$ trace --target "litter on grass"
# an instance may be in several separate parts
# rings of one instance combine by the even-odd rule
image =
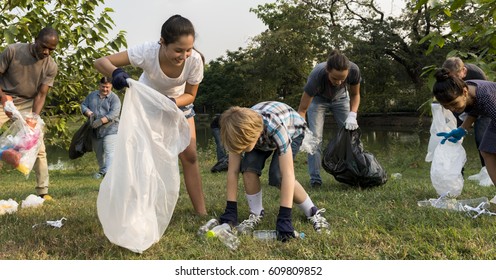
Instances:
[[[45,223],[37,224],[33,225],[32,228],[34,228],[38,226],[44,226],[42,225],[55,227],[57,228],[61,228],[63,226],[63,222],[67,220],[65,217],[64,217],[59,220],[53,221],[46,221]]]
[[[492,216],[496,215],[496,213],[489,211],[490,203],[487,197],[482,197],[470,199],[456,200],[458,199],[447,196],[441,196],[436,199],[431,198],[431,199],[419,201],[417,202],[418,206],[423,207],[432,207],[440,209],[452,210],[456,211],[465,212],[469,217],[476,218],[483,214],[486,214]]]
[[[18,207],[18,203],[15,201],[11,199],[7,199],[9,200],[0,200],[0,215],[9,214],[11,214],[17,212]]]
[[[44,199],[36,195],[32,194],[30,194],[26,199],[21,202],[21,208],[34,207],[38,207],[42,205],[44,201]]]

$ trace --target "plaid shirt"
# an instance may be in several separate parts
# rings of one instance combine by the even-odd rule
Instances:
[[[293,108],[283,103],[275,101],[265,101],[257,104],[250,108],[261,114],[264,125],[264,129],[261,136],[258,140],[255,148],[264,151],[270,151],[277,150],[279,155],[285,154],[293,139],[303,134],[307,126],[305,119],[300,116]]]

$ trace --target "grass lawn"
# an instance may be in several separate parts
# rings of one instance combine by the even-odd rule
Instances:
[[[216,162],[213,147],[199,151],[200,165],[209,217],[199,217],[195,215],[191,203],[183,185],[170,225],[160,241],[140,255],[110,243],[104,234],[97,216],[96,203],[100,181],[93,179],[91,175],[96,171],[96,162],[93,152],[67,163],[67,169],[50,171],[50,193],[56,200],[47,202],[40,208],[21,208],[15,213],[0,216],[0,259],[9,260],[215,260],[401,260],[432,260],[436,259],[463,260],[491,260],[496,258],[495,241],[496,224],[493,216],[485,215],[473,219],[460,212],[418,207],[416,201],[438,197],[430,182],[430,163],[424,162],[427,146],[416,142],[403,143],[399,141],[389,145],[388,150],[380,148],[371,151],[390,174],[401,173],[402,179],[391,179],[384,185],[373,189],[359,190],[339,183],[330,175],[323,171],[324,185],[318,189],[306,189],[314,202],[319,208],[327,208],[325,214],[332,227],[331,235],[320,235],[314,232],[312,226],[296,206],[293,211],[293,222],[296,229],[305,233],[307,238],[286,243],[274,242],[260,242],[248,236],[240,236],[241,243],[237,250],[231,251],[218,240],[207,240],[196,236],[197,228],[212,217],[217,217],[223,212],[225,205],[225,173],[210,174],[210,168]],[[19,172],[4,166],[0,171],[0,199],[6,200],[12,198],[20,204],[28,195],[34,193],[34,173],[27,179]],[[262,178],[266,215],[258,229],[274,229],[278,208],[279,194],[277,189],[267,186],[265,173]],[[491,199],[496,193],[494,187],[482,187],[466,179],[461,198],[472,198],[485,196]],[[295,164],[297,177],[304,186],[308,185],[306,154],[300,153]],[[478,172],[480,168],[478,159],[472,152],[465,166],[465,178]],[[63,227],[57,228],[46,226],[32,228],[32,226],[50,220],[57,220],[63,217],[68,218]],[[239,203],[239,219],[247,218],[249,212],[245,197],[240,190]],[[242,190],[242,180],[238,186]]]

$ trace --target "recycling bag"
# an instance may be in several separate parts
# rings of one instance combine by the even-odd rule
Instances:
[[[428,146],[428,151],[425,158],[425,162],[432,162],[434,154],[435,149],[439,144],[441,138],[435,134],[442,132],[449,132],[457,127],[457,122],[456,118],[451,111],[443,108],[441,104],[437,103],[432,103],[431,106],[432,116],[432,120],[430,130],[430,136]]]
[[[458,141],[457,143],[453,143],[447,140],[444,144],[439,144],[435,149],[431,166],[430,175],[432,184],[439,196],[457,197],[461,194],[464,184],[464,179],[461,172],[466,160],[466,151],[462,145],[462,141]],[[438,141],[444,138],[438,136]]]
[[[438,103],[431,103],[432,117],[432,121],[430,131],[431,134],[428,146],[428,152],[425,159],[426,162],[432,162],[430,172],[431,182],[438,195],[445,196],[455,197],[460,195],[463,189],[464,181],[463,176],[461,172],[466,161],[466,152],[462,145],[463,139],[455,143],[448,141],[444,144],[440,144],[443,137],[435,135],[440,132],[449,132],[457,127],[457,122],[455,117],[452,112],[444,108]]]
[[[360,129],[350,131],[342,127],[338,132],[337,136],[330,142],[324,151],[324,155],[322,159],[322,163],[324,170],[334,176],[337,181],[353,186],[357,186],[365,188],[379,186],[387,182],[387,173],[377,160],[371,153],[364,151],[363,146],[360,140],[361,134]]]
[[[69,151],[69,159],[76,159],[82,156],[87,152],[92,152],[92,135],[93,130],[91,126],[90,120],[88,119],[76,132],[73,136],[70,144]]]
[[[0,160],[8,164],[28,177],[35,163],[41,145],[43,140],[43,131],[45,124],[39,115],[31,112],[29,113],[22,113],[17,110],[11,100],[9,101],[5,109],[12,113],[14,121],[10,125],[0,136]]]
[[[122,109],[121,118],[112,165],[101,183],[97,201],[97,212],[105,235],[111,242],[134,252],[141,253],[159,240],[164,233],[170,221],[179,195],[180,179],[178,156],[190,143],[190,132],[188,123],[183,113],[170,99],[151,88],[139,82],[128,79],[129,87],[126,91]]]

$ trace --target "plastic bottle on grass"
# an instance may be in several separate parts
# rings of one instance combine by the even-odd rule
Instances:
[[[417,202],[418,206],[422,207],[426,207],[431,206],[436,208],[452,210],[460,211],[464,211],[464,206],[467,205],[474,208],[479,206],[486,209],[489,207],[489,201],[487,197],[481,197],[479,198],[459,200],[452,198],[430,199]]]
[[[253,237],[258,240],[276,240],[277,238],[277,234],[276,230],[257,230],[253,231]],[[296,238],[303,239],[305,236],[306,235],[302,232],[298,233],[297,231],[294,231]]]
[[[489,203],[489,199],[486,197],[479,197],[479,198],[460,200],[458,200],[459,205],[463,208],[463,206],[467,205],[474,208],[480,206],[485,209],[489,208],[490,204]]]
[[[219,225],[219,221],[217,219],[213,218],[207,222],[198,229],[197,235],[200,236],[205,236],[206,233],[213,228],[218,225]]]
[[[232,250],[236,250],[239,245],[240,242],[237,236],[232,233],[230,225],[226,223],[223,224],[219,225],[218,225],[211,229],[212,230],[207,231],[206,236],[210,238],[215,237],[219,239],[222,242],[229,248]]]

